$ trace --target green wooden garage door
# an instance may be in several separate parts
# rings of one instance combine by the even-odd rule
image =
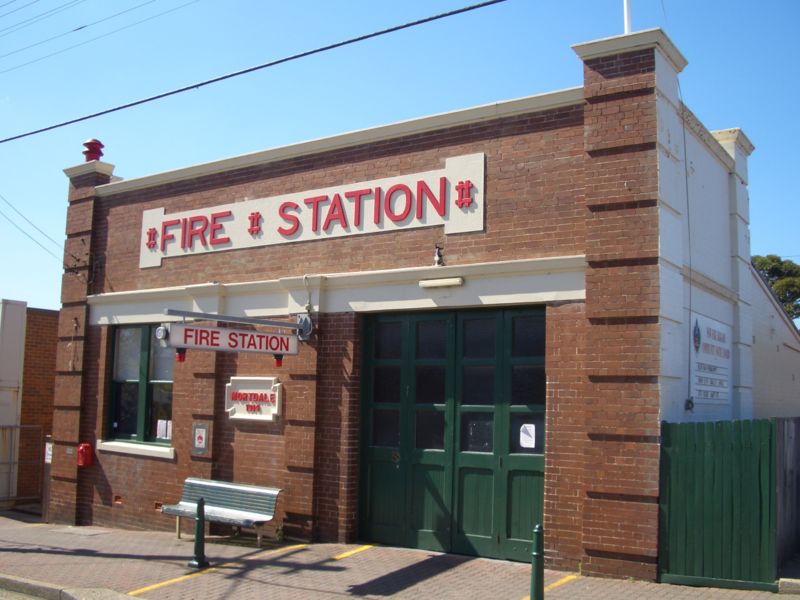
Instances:
[[[525,561],[530,560],[530,537],[534,523],[541,522],[543,499],[545,393],[545,316],[543,308],[527,309],[379,315],[367,318],[364,339],[362,469],[360,519],[362,537],[382,543]]]

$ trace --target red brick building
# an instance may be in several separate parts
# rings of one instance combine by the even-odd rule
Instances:
[[[586,573],[655,578],[658,548],[659,421],[746,416],[750,410],[749,342],[746,293],[740,285],[739,269],[747,268],[746,158],[753,147],[738,129],[712,134],[680,103],[676,78],[687,62],[660,29],[575,46],[585,71],[578,88],[395,124],[126,181],[111,180],[114,166],[94,159],[66,170],[70,182],[66,251],[84,259],[63,277],[50,515],[58,521],[123,527],[172,528],[157,508],[177,500],[187,475],[283,488],[277,520],[289,537],[349,541],[357,539],[528,561],[531,527],[541,521],[546,531],[547,565]],[[238,325],[224,319],[189,320],[178,341],[174,324],[167,346],[154,336],[161,323],[181,323],[181,317],[167,315],[168,310],[293,322],[307,312],[314,323],[310,339],[276,366],[276,352],[212,351],[212,336],[271,334],[275,327]],[[700,320],[727,352],[725,396],[698,393],[686,404],[691,326]],[[276,411],[272,419],[250,419],[242,407],[229,412],[238,378],[274,378],[281,384],[278,400],[268,407],[250,402],[253,414]],[[721,233],[709,250],[693,247],[687,218],[722,218]],[[94,464],[76,467],[75,448],[85,442],[94,448]],[[235,337],[240,348],[270,343],[265,335]],[[193,431],[208,432],[204,449],[192,447]],[[184,363],[175,360],[175,345],[187,347]]]

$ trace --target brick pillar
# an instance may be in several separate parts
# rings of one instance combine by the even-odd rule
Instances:
[[[659,376],[660,368],[659,190],[658,109],[660,86],[673,84],[685,61],[660,29],[574,46],[584,63],[584,134],[587,222],[586,316],[588,320],[585,413],[587,443],[584,453],[584,498],[582,521],[583,573],[653,579],[657,578],[660,412]]]
[[[320,314],[318,320],[319,353],[317,373],[317,415],[315,471],[317,475],[314,488],[318,538],[324,541],[353,542],[357,534],[359,459],[361,321],[355,313]]]
[[[62,307],[59,317],[54,401],[53,406],[53,451],[49,516],[53,522],[73,524],[79,521],[78,490],[79,473],[76,464],[76,449],[79,442],[95,443],[95,439],[80,439],[80,420],[84,379],[84,344],[86,339],[88,310],[87,295],[91,293],[92,271],[92,237],[94,210],[96,201],[95,188],[110,181],[115,166],[96,160],[64,170],[70,181],[61,297]]]

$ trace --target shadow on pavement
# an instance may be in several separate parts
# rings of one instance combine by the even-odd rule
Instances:
[[[439,555],[432,556],[421,562],[415,563],[376,578],[367,582],[349,587],[349,591],[352,595],[361,596],[389,596],[446,572],[474,559],[474,557],[454,555]]]

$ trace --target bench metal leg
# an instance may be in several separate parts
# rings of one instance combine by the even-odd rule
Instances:
[[[178,539],[181,539],[181,518],[180,516],[176,516],[176,534]]]
[[[258,526],[255,526],[255,529],[257,537],[257,547],[260,548],[261,546],[262,537],[263,533],[262,532],[262,528]]]

